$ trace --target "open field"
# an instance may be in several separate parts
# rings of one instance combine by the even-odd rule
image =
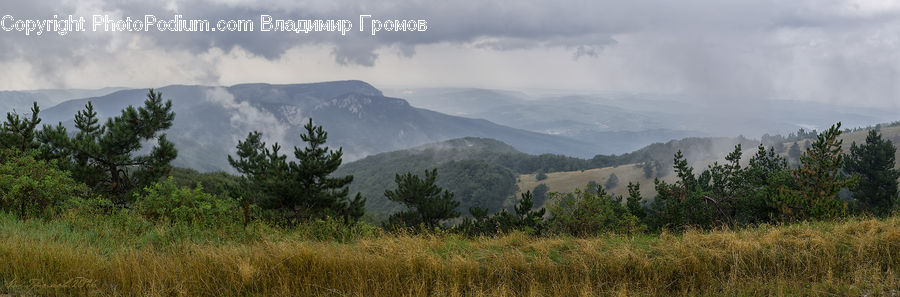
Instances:
[[[491,238],[468,238],[446,234],[423,235],[385,234],[375,229],[356,228],[340,236],[318,237],[308,229],[286,230],[253,224],[249,228],[197,231],[191,228],[120,221],[115,217],[90,225],[91,219],[64,217],[51,221],[25,220],[0,214],[0,295],[23,296],[466,296],[742,296],[785,295],[898,296],[900,285],[900,218],[859,219],[780,226],[764,226],[738,231],[688,232],[678,235],[600,235],[589,238],[553,237],[537,238],[518,233]]]
[[[641,168],[636,164],[629,164],[615,167],[608,167],[579,171],[555,172],[547,173],[547,178],[540,181],[536,180],[536,174],[527,174],[519,175],[517,184],[519,191],[517,197],[523,192],[532,190],[540,184],[546,184],[551,192],[559,192],[564,193],[573,191],[577,188],[583,189],[589,182],[593,181],[600,185],[604,185],[609,178],[611,174],[615,174],[619,180],[618,184],[614,187],[607,189],[610,193],[618,195],[627,195],[627,186],[628,182],[636,182],[640,183],[642,196],[647,197],[656,197],[653,178],[646,178]],[[660,179],[669,182],[674,181],[675,176],[671,174]]]

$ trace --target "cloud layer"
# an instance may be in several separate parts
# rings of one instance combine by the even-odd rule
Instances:
[[[538,1],[423,1],[419,0],[381,1],[347,0],[311,4],[306,1],[267,1],[217,0],[195,1],[58,0],[5,3],[3,11],[18,18],[47,18],[55,14],[130,16],[183,14],[185,18],[224,19],[257,19],[261,13],[284,19],[356,19],[361,13],[382,19],[425,19],[429,23],[427,32],[383,32],[374,37],[354,30],[347,36],[326,33],[304,34],[266,32],[240,33],[109,33],[91,32],[66,35],[25,36],[16,32],[0,32],[0,64],[8,74],[0,89],[18,89],[63,87],[154,86],[174,83],[227,84],[243,82],[299,82],[338,79],[365,79],[377,85],[402,86],[452,86],[569,88],[629,92],[659,92],[691,94],[700,100],[745,102],[754,98],[783,98],[898,107],[900,68],[900,6],[893,1],[816,0],[784,1],[739,0],[735,1],[592,1],[588,0]]]

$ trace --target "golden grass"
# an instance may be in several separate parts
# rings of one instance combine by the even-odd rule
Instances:
[[[767,226],[738,231],[687,232],[680,235],[604,235],[593,238],[535,238],[518,233],[492,238],[466,238],[450,235],[373,235],[348,243],[306,240],[288,236],[263,238],[258,241],[223,244],[183,242],[166,248],[125,246],[109,250],[91,243],[78,244],[51,236],[32,235],[27,228],[41,228],[40,224],[27,225],[22,233],[0,228],[0,294],[55,296],[87,295],[92,296],[635,296],[761,296],[765,295],[846,296],[900,296],[900,217],[883,220],[856,219],[835,223],[812,223],[777,227]]]

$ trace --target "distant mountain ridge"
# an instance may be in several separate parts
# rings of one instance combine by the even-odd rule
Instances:
[[[465,118],[413,107],[403,99],[387,97],[379,90],[368,83],[353,80],[317,83],[279,85],[265,84],[243,84],[227,87],[174,85],[157,89],[165,99],[171,99],[176,116],[174,126],[166,132],[180,152],[174,166],[193,168],[202,171],[232,170],[227,162],[227,155],[232,152],[238,141],[244,139],[250,131],[262,131],[267,142],[278,141],[284,149],[283,153],[292,155],[292,146],[302,146],[300,136],[303,124],[310,118],[329,132],[328,146],[334,148],[342,147],[347,162],[373,154],[403,149],[429,143],[468,136],[498,139],[524,152],[536,154],[551,153],[585,157],[593,156],[597,149],[590,143],[562,136],[544,134],[507,127],[485,120]],[[142,89],[127,89],[96,97],[70,100],[42,110],[43,124],[63,123],[72,127],[73,115],[91,100],[100,117],[116,116],[128,105],[141,106],[148,90]]]
[[[541,133],[559,135],[590,142],[594,145],[598,154],[624,154],[641,148],[651,143],[693,137],[702,137],[743,135],[758,138],[766,134],[787,134],[800,128],[821,130],[840,120],[847,127],[865,126],[896,120],[896,110],[858,106],[846,106],[820,102],[757,98],[753,100],[742,100],[683,94],[627,93],[556,90],[519,90],[515,91],[469,88],[405,88],[401,89],[385,89],[388,95],[402,96],[414,106],[445,113],[474,118],[483,118],[498,124]]]

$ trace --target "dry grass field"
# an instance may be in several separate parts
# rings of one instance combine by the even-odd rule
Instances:
[[[32,220],[20,221],[9,215],[0,215],[0,295],[13,296],[836,296],[898,296],[900,285],[900,218],[857,219],[778,226],[763,226],[737,231],[725,230],[652,235],[598,235],[588,238],[556,237],[533,237],[519,233],[489,238],[468,238],[450,234],[413,235],[362,231],[340,239],[317,239],[307,232],[250,225],[249,229],[192,231],[173,226],[138,226],[115,221],[93,225],[86,220],[65,217],[51,221]]]

